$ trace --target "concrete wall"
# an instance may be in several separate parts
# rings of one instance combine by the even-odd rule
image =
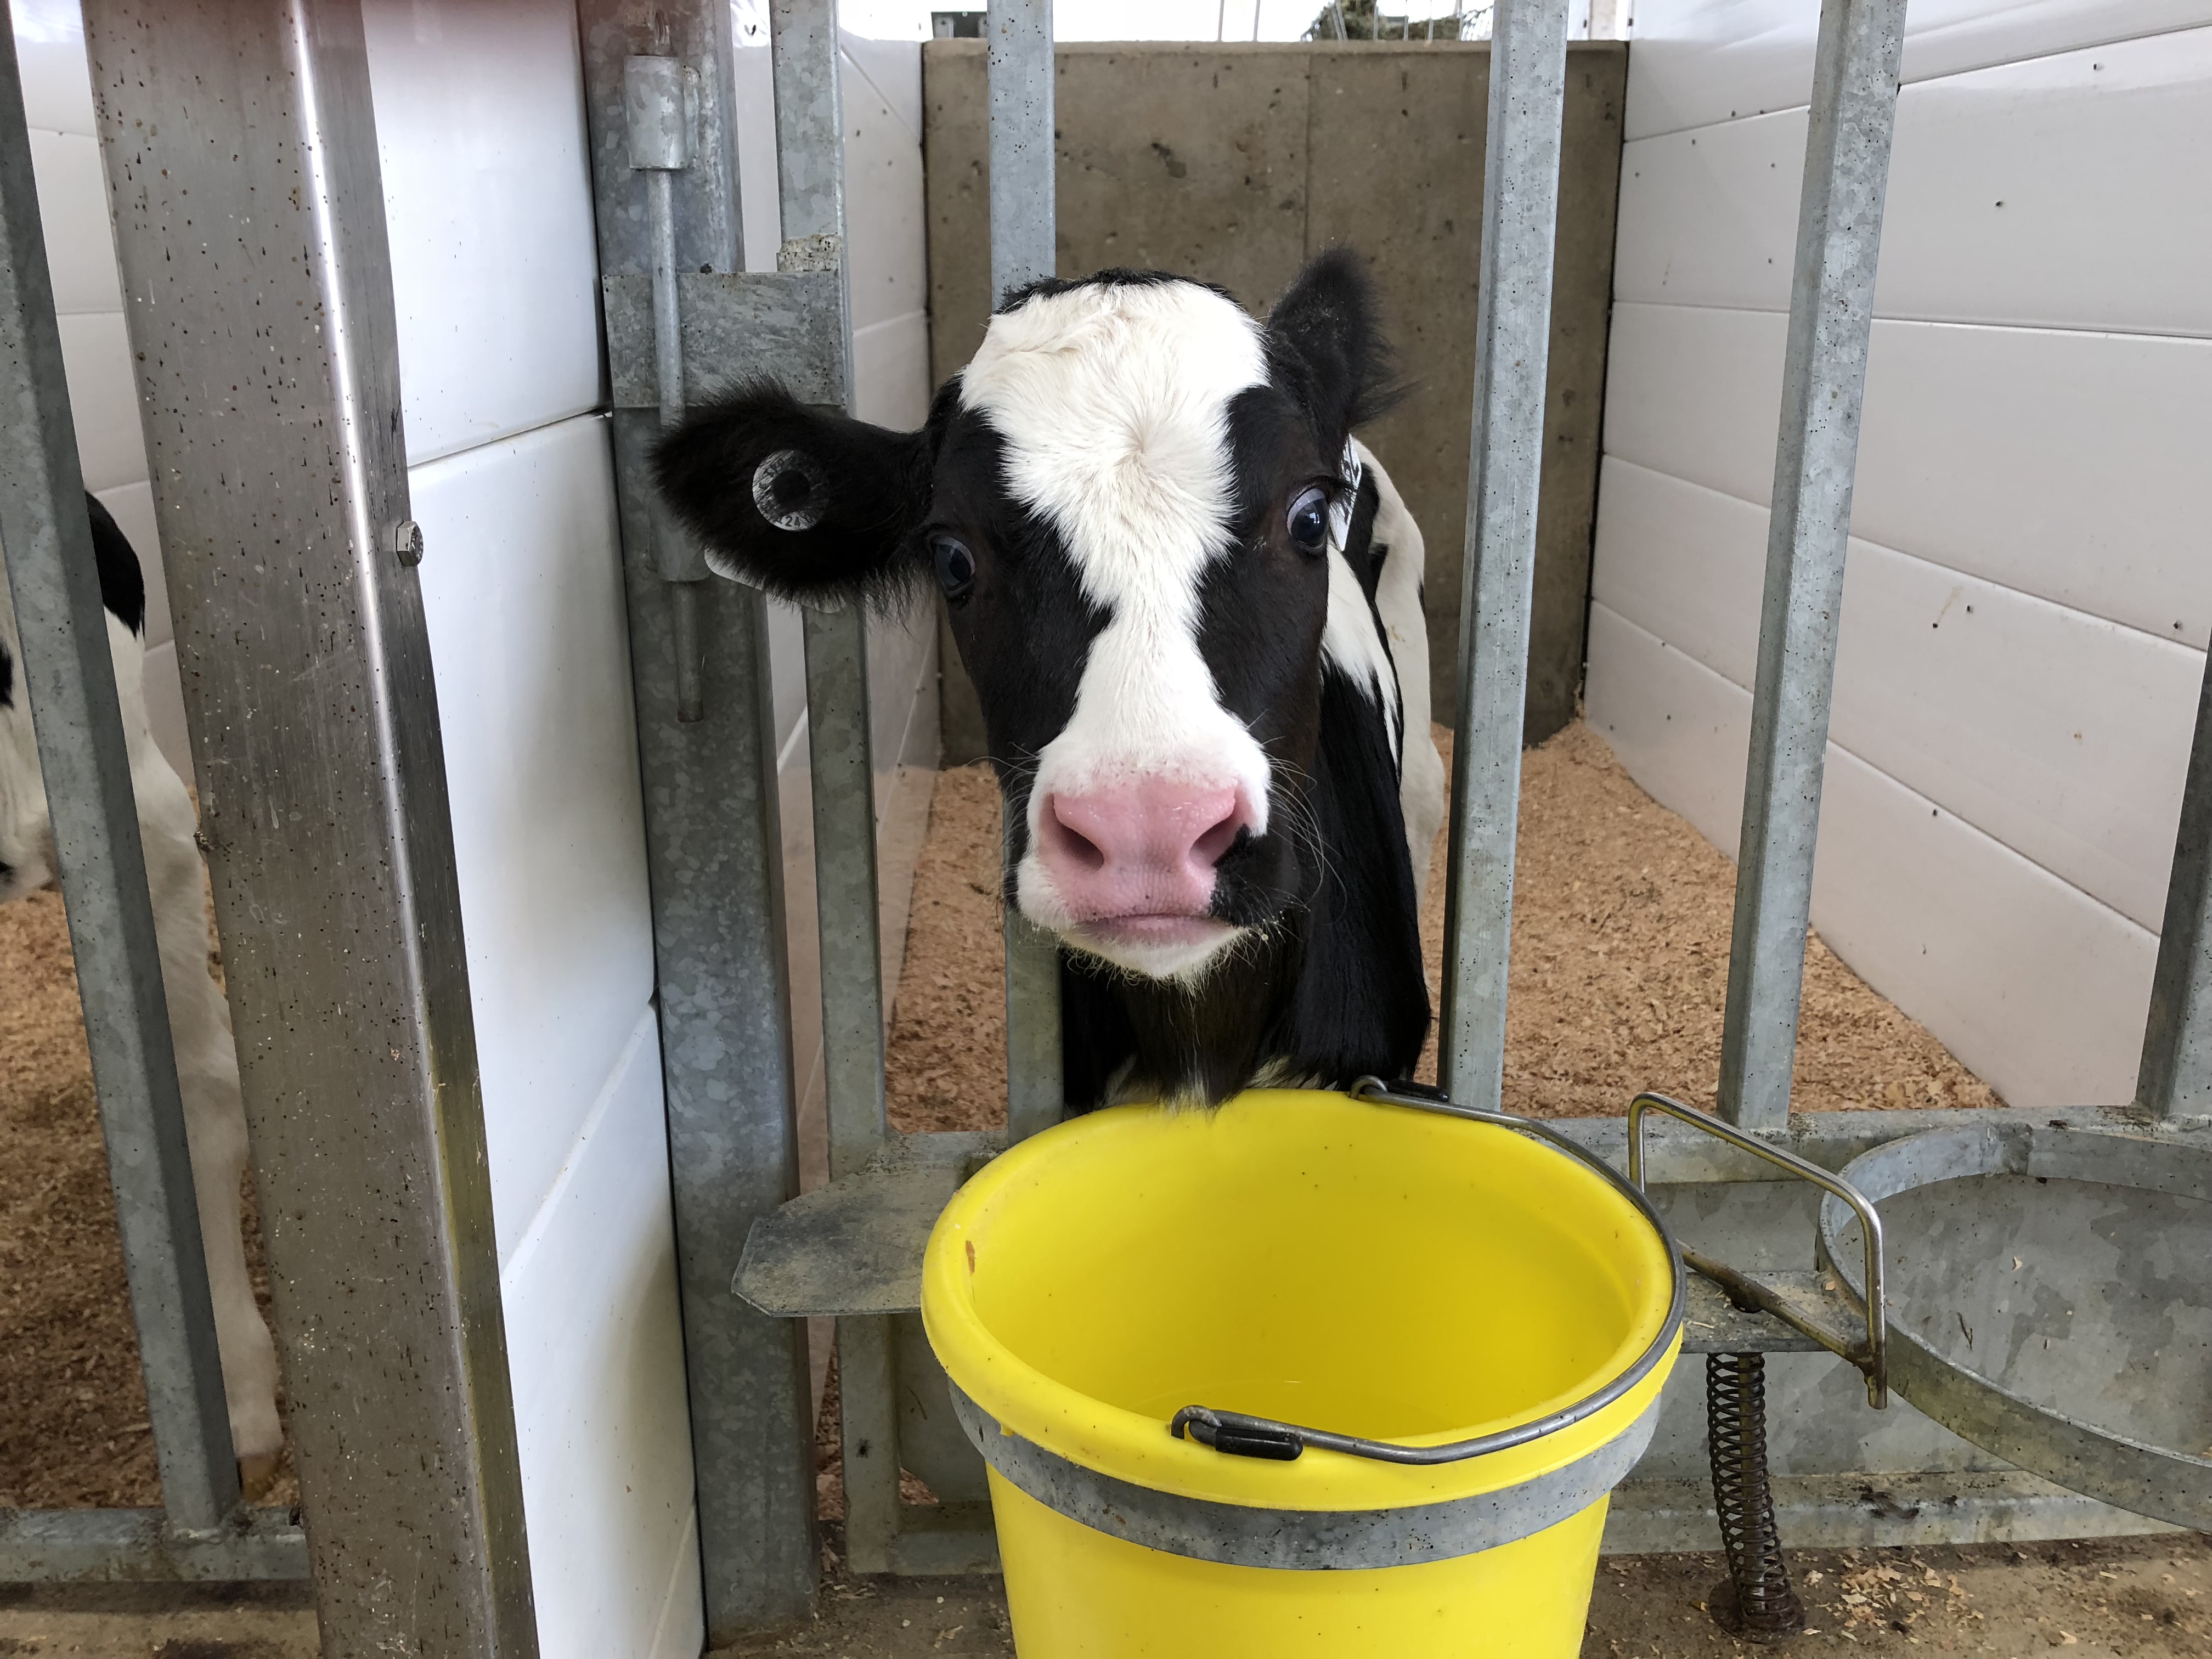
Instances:
[[[1440,717],[1454,708],[1489,65],[1487,46],[1358,43],[1351,46],[1064,46],[1058,50],[1058,271],[1073,276],[1114,265],[1159,267],[1221,283],[1256,312],[1266,308],[1310,255],[1334,245],[1352,245],[1371,259],[1411,396],[1365,435],[1404,492],[1426,538],[1433,685]],[[1531,741],[1571,720],[1581,681],[1626,67],[1621,45],[1582,41],[1571,47],[1546,453],[1528,714]],[[932,41],[924,47],[933,377],[940,383],[973,354],[989,313],[985,48],[981,42]],[[981,722],[952,652],[944,649],[947,762],[981,753]]]
[[[2059,0],[2030,8],[1934,0],[1909,14],[1847,577],[1813,918],[1832,947],[2017,1105],[2116,1103],[2132,1095],[2212,601],[2204,413],[2212,398],[2212,210],[2202,161],[2212,149],[2212,6],[2201,0]],[[1589,714],[1642,784],[1732,854],[1737,843],[1796,215],[1817,9],[1778,0],[1643,0],[1635,15],[1589,647]]]

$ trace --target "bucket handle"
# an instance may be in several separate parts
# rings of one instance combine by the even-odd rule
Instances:
[[[1638,1095],[1630,1108],[1627,1144],[1628,1178],[1640,1192],[1644,1185],[1644,1121],[1653,1111],[1662,1114],[1805,1180],[1849,1206],[1860,1219],[1864,1255],[1866,1337],[1863,1343],[1776,1292],[1772,1288],[1724,1263],[1686,1249],[1680,1253],[1690,1267],[1720,1285],[1737,1307],[1764,1310],[1860,1370],[1865,1376],[1869,1403],[1875,1409],[1886,1408],[1888,1396],[1887,1330],[1882,1224],[1875,1206],[1853,1186],[1815,1164],[1664,1095],[1648,1091]]]
[[[1603,1159],[1541,1121],[1391,1088],[1374,1076],[1360,1078],[1347,1092],[1356,1100],[1502,1127],[1541,1140],[1591,1170],[1637,1209],[1661,1237],[1672,1269],[1671,1303],[1660,1330],[1636,1363],[1586,1398],[1535,1420],[1474,1438],[1432,1445],[1410,1445],[1352,1436],[1194,1405],[1177,1410],[1168,1427],[1172,1436],[1189,1438],[1226,1454],[1276,1461],[1294,1461],[1309,1447],[1400,1465],[1433,1466],[1463,1461],[1526,1444],[1591,1416],[1627,1394],[1651,1371],[1670,1349],[1684,1318],[1686,1293],[1682,1259],[1662,1218],[1639,1186],[1624,1177]]]

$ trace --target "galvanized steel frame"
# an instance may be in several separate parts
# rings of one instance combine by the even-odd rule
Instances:
[[[1510,921],[1550,331],[1567,35],[1567,0],[1498,0],[1493,25],[1476,337],[1476,363],[1462,605],[1447,896],[1446,960],[1439,1044],[1440,1085],[1453,1099],[1480,1109],[1498,1110],[1502,1097]]]
[[[0,38],[0,540],[19,653],[20,684],[32,718],[71,939],[164,1502],[151,1523],[155,1539],[216,1530],[232,1515],[240,1494],[137,813],[65,379],[14,40]],[[72,1576],[76,1566],[55,1559],[100,1534],[73,1511],[0,1511],[0,1580]],[[100,1512],[110,1528],[144,1533],[145,1517],[122,1529],[113,1512]]]
[[[1728,1015],[1722,1115],[1754,1132],[1784,1129],[1844,549],[1901,41],[1902,0],[1825,0],[1819,44],[1792,309]],[[1502,1087],[1515,842],[1556,218],[1566,28],[1564,0],[1500,0],[1495,22],[1453,795],[1441,1080],[1455,1100],[1495,1110]],[[833,1190],[809,1197],[757,1233],[739,1279],[785,1313],[836,1304],[806,1263],[832,1234],[875,1262],[899,1254],[905,1206],[872,1211],[882,1226],[845,1234],[856,1218],[838,1193],[935,1191],[951,1165],[900,1153],[880,1118],[879,1036],[857,1042],[845,1113],[832,1092]],[[1054,270],[1050,0],[994,0],[988,18],[993,288],[1000,295]],[[2167,934],[2144,1073],[2144,1103],[2169,1115],[2212,1095],[2212,680],[2209,680]],[[1036,1132],[1060,1114],[1058,949],[1009,907],[1006,926],[1010,1138]],[[892,1470],[868,1476],[852,1534],[856,1566],[897,1569]],[[847,1394],[848,1484],[854,1468],[856,1403],[872,1445],[889,1444],[897,1420],[878,1401],[894,1366],[887,1341],[869,1344],[866,1391]],[[1808,1341],[1772,1317],[1729,1316],[1739,1344],[1795,1348]],[[1776,1303],[1808,1319],[1838,1316],[1803,1286],[1769,1274]],[[825,891],[836,870],[859,872],[860,848],[817,848]],[[904,1306],[899,1289],[872,1282],[847,1303]],[[1875,1139],[1921,1126],[1887,1114]],[[880,1018],[872,977],[853,1003]],[[873,970],[872,951],[836,971]],[[1753,1176],[1740,1161],[1722,1179]]]
[[[1787,1121],[1863,398],[1903,40],[1905,0],[1824,0],[1817,48],[1793,280],[1741,833],[1718,1099],[1721,1115],[1741,1127],[1774,1127]]]
[[[410,520],[388,249],[360,9],[350,0],[269,0],[199,9],[93,0],[85,21],[193,745],[291,1408],[291,1441],[314,1528],[307,1542],[267,1520],[153,1539],[137,1516],[86,1516],[18,1541],[77,1576],[295,1572],[310,1557],[326,1656],[417,1650],[530,1656],[536,1643],[469,995],[438,720],[418,580],[395,532]],[[255,392],[234,392],[250,339]]]
[[[646,11],[611,0],[579,0],[602,293],[617,404],[612,417],[655,941],[655,971],[707,1631],[709,1645],[806,1615],[817,1577],[811,1410],[804,1325],[764,1318],[729,1294],[731,1279],[750,1224],[797,1192],[798,1157],[768,611],[763,595],[710,577],[698,547],[659,510],[647,464],[654,435],[713,385],[712,365],[764,314],[814,319],[769,337],[811,347],[799,380],[842,372],[809,280],[763,283],[744,272],[734,124],[733,45],[726,5],[682,0]],[[655,130],[672,113],[687,127],[680,144],[633,133],[626,96],[634,69],[643,82],[677,88],[678,109],[646,102],[636,113]]]
[[[988,175],[991,276],[994,302],[1034,282],[1056,275],[1056,206],[1053,0],[991,0],[988,11]],[[1059,1121],[1065,1109],[1060,1024],[1061,971],[1058,943],[1007,902],[1004,922],[1009,1133],[1021,1139]],[[1011,860],[1015,841],[1010,823],[1005,839],[1009,862],[1007,893],[1012,894]]]

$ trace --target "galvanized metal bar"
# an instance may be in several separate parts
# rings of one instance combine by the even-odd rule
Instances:
[[[0,558],[12,597],[22,682],[33,720],[64,894],[165,1504],[179,1526],[213,1528],[237,1504],[239,1491],[173,1042],[132,781],[77,454],[12,34],[0,40]]]
[[[395,532],[410,519],[385,204],[359,0],[91,0],[85,18],[105,157],[250,1127],[325,1659],[408,1652],[529,1656],[537,1646],[470,995],[439,720],[419,580]]]
[[[798,1173],[781,854],[765,600],[757,592],[715,580],[695,587],[702,720],[679,723],[678,607],[671,604],[647,459],[661,422],[661,383],[649,326],[619,338],[612,325],[619,290],[650,290],[654,266],[648,182],[634,168],[624,95],[626,64],[640,54],[672,58],[695,75],[697,107],[688,167],[668,171],[676,266],[684,278],[742,272],[728,9],[717,0],[667,0],[648,11],[617,0],[579,0],[599,258],[616,377],[652,377],[655,392],[647,407],[618,407],[613,418],[653,912],[658,1000],[708,1645],[807,1616],[817,1577],[811,1405],[804,1324],[762,1316],[730,1293],[750,1226],[797,1191]],[[689,294],[679,278],[678,305],[688,325]]]
[[[1004,923],[1009,1137],[1018,1141],[1059,1122],[1065,1115],[1066,1103],[1060,1024],[1060,954],[1054,937],[1030,922],[1008,902]]]
[[[310,1575],[306,1535],[290,1510],[262,1508],[245,1510],[213,1530],[179,1530],[161,1510],[0,1510],[0,1583],[235,1583],[305,1579]]]
[[[990,0],[988,10],[988,161],[992,286],[994,303],[1010,291],[1055,273],[1054,71],[1052,0]]]
[[[684,362],[712,364],[773,363],[777,376],[802,403],[837,404],[842,399],[843,357],[840,343],[840,282],[836,272],[705,272],[679,270],[675,284],[680,322],[680,356]],[[663,402],[655,363],[654,308],[651,278],[643,273],[613,272],[603,276],[602,289],[614,403],[618,410],[658,409]]]
[[[991,0],[988,13],[988,153],[992,285],[994,300],[1056,271],[1054,73],[1052,0]],[[1011,883],[1004,921],[1009,1131],[1017,1140],[1059,1121],[1065,1111],[1065,1094],[1061,1052],[1060,952],[1054,937],[1026,921],[1011,902]],[[1005,843],[1010,860],[1016,845],[1010,836]]]
[[[1776,1128],[1788,1117],[1862,403],[1901,55],[1905,0],[1823,0],[1799,218],[1740,849],[1719,1091],[1721,1116],[1743,1127]]]
[[[1491,56],[1484,215],[1477,307],[1476,358],[1454,753],[1444,979],[1439,1050],[1440,1085],[1455,1101],[1489,1110],[1500,1106],[1520,771],[1543,440],[1567,37],[1567,0],[1498,0]]]
[[[2188,768],[2139,1073],[2136,1104],[2159,1120],[2212,1118],[2212,657],[2208,657]]]
[[[834,613],[807,610],[804,621],[819,933],[825,1096],[833,1176],[857,1171],[889,1139],[884,1094],[884,1042],[873,785],[867,693],[865,611],[856,605]],[[769,9],[782,228],[780,269],[835,271],[840,309],[836,330],[837,405],[849,410],[854,398],[845,235],[842,98],[834,0],[775,0]],[[889,1572],[901,1527],[896,1352],[888,1320],[848,1317],[837,1324],[837,1350],[848,1565],[855,1572]]]
[[[884,1091],[884,1035],[878,878],[864,613],[858,607],[835,613],[808,609],[804,614],[823,1021],[823,1061],[830,1170],[833,1177],[855,1172],[882,1149],[889,1133]]]

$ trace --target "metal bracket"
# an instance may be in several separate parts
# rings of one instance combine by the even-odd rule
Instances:
[[[1861,1221],[1865,1258],[1866,1304],[1857,1310],[1858,1322],[1837,1316],[1839,1306],[1847,1307],[1841,1287],[1808,1297],[1797,1286],[1783,1287],[1777,1276],[1755,1277],[1693,1251],[1682,1250],[1683,1260],[1697,1272],[1723,1286],[1739,1304],[1759,1308],[1856,1367],[1866,1376],[1869,1403],[1878,1410],[1887,1405],[1887,1341],[1885,1313],[1881,1221],[1872,1203],[1849,1184],[1820,1167],[1663,1095],[1649,1092],[1638,1095],[1630,1108],[1627,1149],[1629,1181],[1641,1191],[1644,1186],[1643,1126],[1649,1113],[1661,1112],[1808,1182],[1848,1205]]]
[[[733,1281],[733,1292],[763,1313],[788,1317],[885,1316],[919,1310],[923,1247],[935,1221],[962,1182],[1006,1145],[1004,1131],[896,1135],[860,1170],[789,1201],[752,1224]]]
[[[692,387],[712,388],[770,370],[803,404],[840,404],[843,401],[841,275],[834,270],[775,272],[684,272],[676,280],[684,377]],[[661,389],[655,362],[652,276],[640,272],[611,274],[603,279],[603,301],[616,408],[661,408]]]

